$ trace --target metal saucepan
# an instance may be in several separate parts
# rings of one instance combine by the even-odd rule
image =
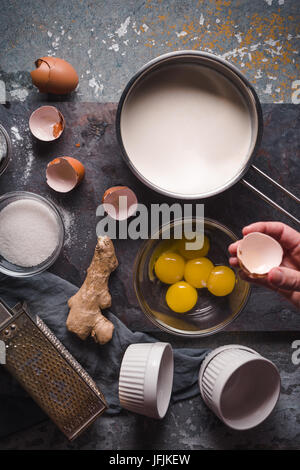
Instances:
[[[300,223],[298,219],[256,188],[243,177],[250,167],[257,173],[262,176],[269,182],[288,196],[299,203],[300,199],[252,164],[253,159],[260,145],[263,132],[263,119],[261,107],[257,94],[249,82],[236,67],[224,60],[212,54],[200,51],[177,51],[162,55],[143,66],[131,79],[126,86],[120,99],[117,112],[116,125],[117,138],[122,151],[123,158],[135,175],[145,184],[159,193],[169,196],[182,199],[201,199],[209,197],[222,192],[240,181],[272,206],[279,210],[295,222]],[[151,74],[171,65],[186,64],[201,65],[220,74],[228,80],[242,96],[247,107],[251,123],[251,139],[247,154],[243,160],[244,164],[239,168],[238,172],[232,175],[225,184],[207,191],[190,194],[185,194],[168,190],[150,180],[135,166],[130,155],[126,150],[126,143],[122,131],[122,118],[129,98],[132,97],[139,85],[143,84],[143,80],[151,78]]]

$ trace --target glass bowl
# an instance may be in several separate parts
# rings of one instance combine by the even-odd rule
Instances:
[[[10,138],[7,132],[4,127],[0,124],[0,175],[3,174],[7,167],[11,158],[12,151],[12,147]]]
[[[223,329],[237,317],[247,303],[250,291],[250,285],[238,276],[234,290],[228,296],[220,297],[214,297],[206,288],[198,290],[199,295],[198,302],[192,310],[183,314],[178,314],[170,310],[165,301],[166,292],[169,286],[162,283],[155,277],[153,270],[155,261],[162,251],[158,247],[162,243],[163,233],[170,230],[171,236],[175,226],[183,224],[183,220],[179,219],[161,227],[158,234],[146,242],[141,248],[137,255],[134,268],[134,286],[138,301],[143,312],[157,327],[170,333],[183,336],[198,337],[210,335]],[[237,240],[233,232],[219,222],[204,218],[204,230],[210,241],[210,249],[207,256],[215,265],[228,265],[228,245]],[[191,219],[193,230],[196,225],[197,219]]]
[[[54,215],[58,225],[58,244],[51,256],[49,257],[39,265],[31,267],[22,267],[14,264],[8,261],[0,254],[0,272],[13,277],[30,277],[43,272],[49,268],[57,259],[60,253],[64,243],[65,231],[62,217],[54,204],[47,199],[39,195],[30,192],[22,191],[5,193],[4,195],[0,196],[0,211],[13,202],[26,199],[37,201],[45,205]]]

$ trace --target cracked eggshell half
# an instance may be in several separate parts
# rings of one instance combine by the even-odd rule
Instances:
[[[283,256],[283,250],[280,244],[273,238],[265,234],[257,232],[253,232],[245,236],[239,243],[237,251],[237,255],[241,268],[249,275],[254,278],[265,277],[271,269],[280,266]]]
[[[85,173],[85,169],[82,163],[76,159],[71,157],[64,156],[56,158],[49,163],[47,167],[46,173],[47,183],[49,187],[58,192],[65,193],[69,192],[73,189],[80,183],[83,178]]]
[[[56,107],[52,106],[42,106],[34,111],[31,115],[29,121],[29,126],[30,130],[35,137],[39,140],[49,142],[58,139],[62,133],[65,127],[65,120],[62,114]]]
[[[116,220],[125,220],[130,217],[134,215],[137,209],[138,202],[135,193],[129,188],[125,186],[116,186],[110,188],[106,190],[103,196],[102,201],[105,210],[107,214]]]
[[[35,63],[36,69],[30,73],[33,83],[42,93],[65,94],[72,92],[78,86],[78,77],[77,73],[71,64],[62,59],[54,57],[44,57],[37,59]]]

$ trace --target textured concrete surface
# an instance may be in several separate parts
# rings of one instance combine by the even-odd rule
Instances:
[[[166,52],[181,49],[200,49],[215,53],[231,61],[239,67],[257,88],[263,102],[291,102],[292,82],[299,79],[299,48],[300,28],[298,0],[121,0],[102,1],[32,0],[1,0],[1,35],[0,42],[2,74],[3,79],[8,82],[13,78],[9,87],[11,99],[23,98],[30,90],[27,72],[33,68],[34,60],[44,55],[55,55],[70,61],[79,72],[80,83],[76,99],[84,101],[116,101],[127,81],[135,70],[152,58]]]
[[[140,184],[129,171],[121,159],[114,132],[114,119],[117,100],[129,77],[146,61],[162,53],[178,49],[202,49],[219,54],[236,64],[254,84],[264,105],[265,131],[262,145],[255,164],[299,195],[299,107],[290,103],[295,79],[299,79],[299,2],[295,0],[238,0],[194,1],[190,0],[85,2],[77,0],[25,1],[3,0],[1,4],[1,64],[0,77],[6,84],[8,103],[0,108],[0,119],[13,139],[14,159],[7,172],[1,177],[0,193],[18,189],[32,190],[51,198],[63,212],[67,233],[63,255],[53,267],[53,271],[78,285],[82,282],[95,245],[95,210],[105,189],[114,184],[127,184],[135,189],[140,200],[145,203],[168,201]],[[203,404],[200,397],[172,406],[163,422],[158,422],[125,412],[114,418],[102,417],[102,431],[98,435],[93,427],[72,444],[68,443],[52,423],[46,422],[0,441],[0,449],[208,449],[240,449],[249,448],[300,449],[299,368],[291,362],[292,340],[300,338],[300,314],[275,294],[256,287],[244,312],[230,327],[230,331],[205,339],[193,341],[193,347],[216,347],[223,344],[238,343],[249,345],[275,362],[281,371],[282,394],[275,411],[259,428],[241,434],[224,427]],[[54,144],[44,145],[35,141],[28,132],[29,113],[47,100],[55,102],[52,98],[41,95],[32,86],[28,72],[32,69],[34,60],[42,55],[55,55],[69,60],[76,68],[80,76],[78,92],[56,103],[66,117],[67,127],[61,139]],[[162,334],[146,321],[138,308],[131,283],[132,265],[140,242],[118,241],[116,247],[121,264],[111,281],[115,313],[132,328],[153,331],[158,339],[169,341],[175,346],[192,346],[182,339]],[[222,195],[205,201],[205,214],[222,222],[239,234],[242,226],[259,218],[288,221],[239,184]],[[65,154],[76,156],[85,163],[87,172],[84,183],[70,195],[58,196],[47,188],[44,177],[45,165],[53,158]],[[297,208],[250,172],[247,178],[295,213]]]

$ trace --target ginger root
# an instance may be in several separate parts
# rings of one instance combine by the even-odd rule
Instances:
[[[73,332],[80,338],[84,340],[91,334],[95,341],[105,345],[112,338],[114,327],[112,323],[102,315],[101,310],[111,306],[111,297],[108,287],[108,282],[111,272],[115,270],[118,264],[113,244],[109,236],[98,237],[97,243],[92,261],[87,271],[87,275],[83,284],[77,293],[69,299],[68,304],[70,309],[66,324],[69,331]]]

